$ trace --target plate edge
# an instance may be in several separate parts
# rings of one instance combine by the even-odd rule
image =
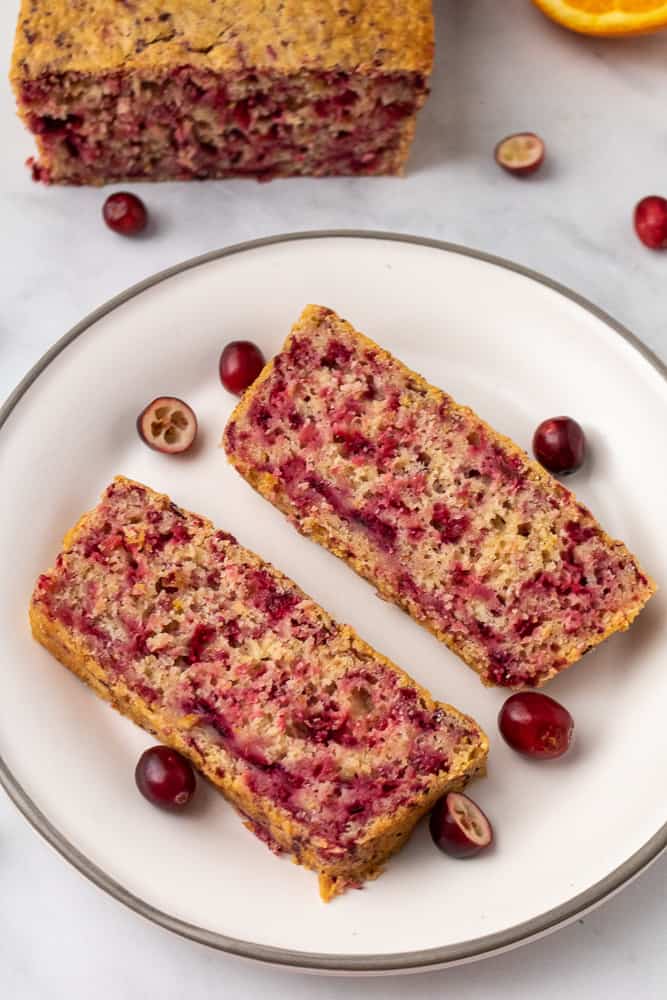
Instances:
[[[563,927],[590,911],[635,879],[667,849],[667,824],[625,862],[593,886],[552,910],[500,932],[460,944],[392,955],[328,955],[255,944],[226,936],[173,917],[135,896],[96,866],[55,828],[27,794],[0,755],[0,782],[10,799],[29,823],[53,848],[85,877],[140,915],[181,936],[233,955],[278,967],[304,971],[375,975],[385,973],[414,972],[466,963],[505,952]],[[194,257],[149,276],[109,300],[84,318],[60,338],[32,367],[0,407],[0,429],[39,376],[66,347],[101,319],[142,292],[174,276],[217,259],[281,243],[319,239],[348,238],[407,243],[440,250],[479,260],[526,277],[560,294],[593,315],[625,340],[667,381],[667,365],[633,333],[603,310],[578,293],[536,271],[501,257],[456,244],[407,234],[368,230],[331,229],[286,233],[239,243]]]

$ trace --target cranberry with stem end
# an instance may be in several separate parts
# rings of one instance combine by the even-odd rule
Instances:
[[[454,857],[463,858],[471,857],[489,846],[493,840],[493,832],[490,822],[479,806],[466,795],[456,792],[449,792],[437,802],[431,814],[429,825],[431,836],[436,846],[444,852]]]
[[[149,802],[161,808],[172,810],[181,810],[188,804],[196,788],[196,781],[193,769],[188,760],[176,751],[166,746],[158,745],[144,751],[138,761],[135,771],[135,781],[140,792]]]
[[[537,428],[533,437],[533,450],[536,458],[547,470],[555,474],[567,474],[575,471],[582,465],[585,455],[585,435],[579,423],[568,416],[558,416],[543,421]]]
[[[174,397],[157,397],[137,417],[137,430],[143,441],[152,449],[168,454],[176,454],[184,452],[190,448],[196,437],[198,425],[196,417],[191,407],[182,400]]]
[[[546,695],[533,691],[517,692],[506,700],[499,713],[498,723],[501,734],[510,747],[520,753],[543,759],[553,759],[561,756],[570,748],[574,730],[574,722],[569,712],[558,702]]]
[[[134,235],[142,231],[146,226],[148,219],[147,211],[143,202],[136,196],[127,192],[116,192],[107,198],[103,206],[103,218],[109,228],[122,235]]]
[[[494,156],[497,163],[505,170],[517,176],[524,176],[535,172],[543,162],[545,154],[545,147],[543,142],[536,134],[529,132],[511,134],[501,140],[495,147]]]
[[[634,212],[634,227],[637,235],[644,245],[652,249],[667,249],[667,198],[655,195],[644,197],[636,206]]]
[[[233,341],[226,345],[221,355],[219,363],[219,371],[221,382],[226,389],[239,396],[255,381],[265,364],[263,354],[256,345],[248,341]]]

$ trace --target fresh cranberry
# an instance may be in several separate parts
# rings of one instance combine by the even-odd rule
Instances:
[[[153,449],[168,454],[177,454],[188,450],[194,442],[197,432],[197,420],[193,410],[183,401],[174,397],[157,397],[137,417],[137,430],[143,441]]]
[[[543,421],[536,429],[533,439],[533,450],[536,458],[547,470],[555,474],[565,474],[573,472],[579,468],[584,461],[586,444],[584,432],[576,420],[566,416],[558,416]]]
[[[501,709],[498,718],[499,729],[506,742],[519,753],[544,759],[561,757],[568,749],[572,740],[574,729],[574,722],[569,712],[555,700],[544,694],[532,690],[514,694],[506,700]]]
[[[481,809],[466,795],[456,792],[449,792],[437,802],[431,814],[429,824],[431,836],[436,846],[445,853],[458,858],[468,858],[489,847],[493,840],[493,832],[490,822]]]
[[[123,235],[134,235],[142,231],[146,226],[148,219],[147,211],[143,202],[135,195],[125,192],[116,192],[107,198],[103,206],[103,217],[108,227],[114,231]]]
[[[639,239],[648,247],[652,249],[667,249],[667,198],[655,195],[644,197],[635,207],[634,216],[634,226]]]
[[[255,380],[264,366],[265,361],[262,353],[256,345],[248,341],[233,341],[226,345],[220,358],[219,367],[220,376],[222,383],[227,390],[237,395],[241,395]]]
[[[505,170],[517,176],[525,176],[536,171],[544,160],[545,148],[543,141],[534,133],[526,132],[513,134],[504,138],[496,145],[494,153],[496,162]]]
[[[140,757],[135,770],[135,781],[140,792],[151,803],[161,808],[173,810],[179,810],[187,805],[195,791],[196,781],[193,769],[187,759],[176,751],[166,746],[157,745],[146,750]]]

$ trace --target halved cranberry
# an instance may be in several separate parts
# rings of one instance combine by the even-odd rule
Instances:
[[[660,196],[654,195],[643,198],[637,205],[634,212],[634,225],[636,233],[644,245],[652,249],[667,249],[667,199]]]
[[[148,215],[144,203],[136,196],[127,192],[116,192],[107,198],[103,206],[103,217],[108,227],[114,231],[123,235],[135,235],[144,229],[148,220]]]
[[[137,430],[143,441],[153,449],[168,454],[182,453],[190,448],[196,438],[197,430],[197,419],[191,407],[180,399],[173,397],[157,397],[140,414],[137,419]]]
[[[517,692],[506,700],[501,709],[498,718],[499,729],[506,743],[519,753],[544,759],[553,759],[561,756],[568,750],[572,740],[574,729],[574,722],[569,712],[558,702],[546,695],[533,691]]]
[[[582,465],[585,455],[585,435],[579,423],[568,416],[559,416],[542,421],[536,429],[533,439],[533,450],[536,458],[547,470],[555,474],[567,474],[575,471]]]
[[[227,390],[237,395],[241,395],[255,380],[263,368],[265,363],[263,355],[259,348],[254,344],[248,341],[233,341],[226,345],[221,355],[219,365],[219,372],[222,383]]]
[[[537,170],[543,161],[545,153],[545,147],[543,142],[536,134],[529,132],[511,134],[501,140],[495,147],[494,155],[497,163],[507,171],[518,176],[524,176]]]
[[[148,749],[141,755],[135,769],[135,781],[140,792],[151,803],[161,808],[172,810],[180,810],[188,804],[196,788],[196,781],[193,769],[188,760],[176,751],[166,746],[159,745]]]
[[[431,814],[429,826],[432,839],[438,848],[449,855],[459,858],[469,858],[491,845],[494,836],[489,820],[476,803],[466,795],[456,792],[449,792],[437,802]]]

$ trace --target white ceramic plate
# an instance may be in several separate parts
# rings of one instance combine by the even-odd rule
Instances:
[[[425,631],[375,596],[347,567],[299,535],[228,466],[217,442],[234,401],[220,386],[216,369],[221,348],[228,339],[250,338],[272,355],[306,302],[327,304],[528,449],[533,428],[544,417],[565,412],[576,416],[586,429],[593,458],[570,484],[613,534],[623,537],[658,581],[667,582],[664,439],[667,417],[666,372],[627,333],[583,301],[533,274],[458,248],[378,234],[311,234],[244,245],[185,264],[132,289],[84,321],[50,352],[17,390],[0,414],[0,465],[4,477],[0,500],[0,778],[31,823],[87,876],[138,911],[175,931],[237,954],[296,967],[374,972],[465,961],[530,939],[579,915],[631,879],[664,848],[667,838],[666,766],[667,642],[664,630],[665,590],[655,598],[629,633],[614,638],[550,685],[549,692],[568,705],[577,723],[577,746],[560,761],[536,763],[515,756],[500,740],[495,721],[504,693],[483,688],[474,674]],[[467,863],[448,859],[433,848],[424,823],[380,880],[324,906],[319,900],[315,875],[274,856],[248,832],[219,795],[201,783],[196,808],[181,818],[154,811],[135,791],[132,772],[138,755],[152,740],[101,702],[31,639],[25,615],[33,580],[53,560],[63,534],[117,472],[137,478],[211,518],[288,573],[320,602],[441,697],[475,716],[491,736],[490,772],[472,791],[495,823],[497,848]],[[134,418],[146,402],[161,393],[183,396],[199,415],[202,442],[191,457],[172,458],[148,450],[137,438]]]

